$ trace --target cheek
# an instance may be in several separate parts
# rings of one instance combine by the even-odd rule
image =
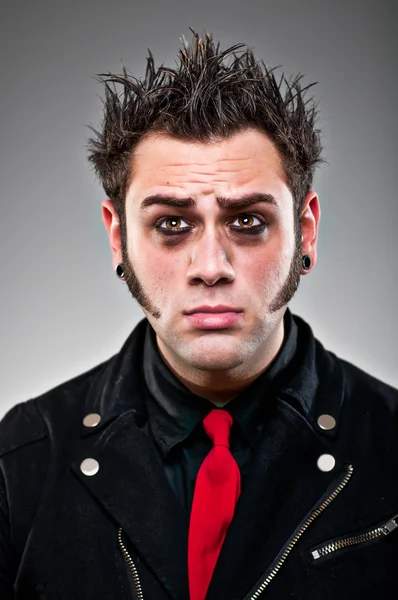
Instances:
[[[281,269],[281,265],[272,261],[268,259],[249,264],[242,271],[240,275],[241,277],[243,286],[247,289],[252,296],[265,297],[272,297],[279,286],[283,276]]]
[[[290,270],[291,262],[294,252],[294,244],[289,237],[274,237],[263,249],[256,251],[252,251],[242,265],[242,272],[254,283],[258,282],[261,286],[262,282],[269,287],[274,281],[276,286],[280,281],[285,279]]]
[[[136,242],[132,244],[129,249],[129,256],[135,268],[136,275],[144,285],[149,294],[155,294],[158,296],[164,295],[165,296],[170,295],[173,288],[175,288],[177,268],[176,261],[169,256],[167,252],[155,251],[153,245],[149,244],[144,238],[137,238]]]

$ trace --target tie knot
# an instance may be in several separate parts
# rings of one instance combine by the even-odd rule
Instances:
[[[203,419],[203,424],[206,432],[215,445],[220,445],[229,447],[229,440],[230,430],[233,420],[232,416],[226,410],[218,409],[214,409]]]

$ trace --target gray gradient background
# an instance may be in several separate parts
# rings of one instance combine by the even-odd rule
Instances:
[[[396,315],[398,284],[398,205],[396,196],[397,84],[397,2],[256,1],[252,0],[165,2],[107,1],[2,2],[0,125],[1,213],[1,259],[2,263],[1,310],[0,417],[13,404],[28,399],[89,368],[116,352],[134,326],[144,315],[112,270],[110,251],[100,209],[104,194],[87,163],[85,145],[89,132],[86,126],[99,124],[102,88],[94,79],[95,73],[120,70],[121,61],[138,76],[143,74],[148,47],[153,51],[156,63],[172,64],[181,34],[190,35],[188,27],[211,30],[223,46],[245,41],[270,65],[283,65],[288,76],[303,71],[307,82],[319,81],[314,89],[320,104],[326,158],[331,165],[322,165],[315,180],[322,211],[317,267],[303,279],[290,308],[310,323],[316,335],[327,348],[398,388],[398,328]]]

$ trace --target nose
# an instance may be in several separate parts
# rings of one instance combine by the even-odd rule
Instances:
[[[220,279],[225,279],[228,281],[233,281],[235,277],[235,272],[228,255],[230,252],[227,247],[228,241],[221,239],[221,235],[217,234],[214,230],[205,233],[197,240],[193,243],[190,256],[190,264],[188,268],[187,275],[190,283],[194,283],[197,280],[202,280],[209,286],[213,285]]]

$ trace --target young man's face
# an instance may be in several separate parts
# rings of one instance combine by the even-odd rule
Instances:
[[[283,315],[299,284],[303,254],[310,254],[314,265],[316,260],[316,239],[320,213],[318,198],[314,192],[309,193],[304,204],[298,235],[295,234],[293,198],[287,184],[279,155],[273,143],[263,134],[253,129],[248,129],[228,139],[206,144],[174,140],[164,135],[152,134],[141,141],[134,152],[132,180],[126,196],[127,239],[123,253],[121,248],[119,221],[110,200],[103,203],[103,217],[110,236],[114,265],[123,262],[127,284],[156,332],[158,347],[169,366],[185,380],[217,390],[234,389],[234,382],[256,376],[265,368],[275,355],[283,341]],[[185,314],[199,306],[224,304],[241,312],[234,322],[226,327],[205,329]],[[195,207],[180,207],[155,204],[144,208],[145,200],[151,197],[181,200],[191,198]],[[238,208],[221,208],[217,200],[222,199],[226,204],[242,198],[253,198],[253,204]]]

